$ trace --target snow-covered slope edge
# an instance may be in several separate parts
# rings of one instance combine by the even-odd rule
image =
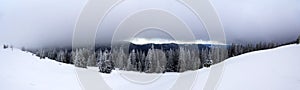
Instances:
[[[289,45],[267,50],[257,51],[231,58],[225,61],[225,67],[222,80],[218,89],[223,90],[300,90],[300,45],[292,44],[294,45]]]
[[[77,80],[76,71],[75,73],[74,66],[62,63],[57,62],[53,60],[47,59],[39,59],[38,57],[34,56],[30,53],[23,52],[18,49],[13,49],[13,52],[11,48],[5,49],[1,48],[0,51],[0,89],[3,90],[57,90],[76,90],[81,89]]]

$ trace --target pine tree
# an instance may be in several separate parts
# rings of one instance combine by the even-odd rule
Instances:
[[[78,49],[76,52],[76,54],[74,62],[75,66],[85,68],[87,68],[87,61],[89,54],[89,50],[84,48],[82,49]]]
[[[212,50],[205,49],[205,52],[207,52],[207,56],[205,60],[204,61],[203,66],[206,67],[210,67],[210,65],[212,65],[214,63],[212,59],[213,58],[213,54]]]
[[[106,50],[102,53],[100,50],[101,54],[100,52],[101,56],[100,54],[98,62],[99,61],[98,63],[100,73],[101,72],[105,73],[109,73],[114,69],[114,65],[111,59],[111,53],[107,50]]]
[[[191,49],[191,54],[192,60],[191,64],[192,66],[191,70],[196,70],[200,68],[201,66],[201,60],[199,54],[200,56],[198,49]]]
[[[99,50],[99,52],[97,54],[97,66],[100,67],[101,67],[102,63],[104,63],[104,59],[103,54],[101,50]]]
[[[183,47],[180,47],[179,49],[179,53],[178,66],[179,64],[178,70],[179,72],[183,72],[187,70],[186,67],[186,60],[185,62],[186,57],[185,50]]]
[[[45,59],[46,55],[45,54],[45,50],[43,49],[39,49],[37,53],[37,56],[41,58],[39,59]]]
[[[167,59],[165,54],[164,51],[158,49],[154,50],[156,51],[156,55],[154,56],[156,56],[156,60],[153,61],[154,63],[156,61],[156,64],[155,67],[156,65],[155,69],[156,67],[155,72],[157,73],[161,73],[165,72],[166,65],[167,63]]]
[[[115,60],[116,64],[115,62],[117,68],[119,68],[121,70],[125,70],[125,66],[127,66],[127,63],[126,65],[125,60],[127,60],[127,56],[122,48],[119,48],[118,52],[117,50],[116,52],[117,56],[116,54],[116,62]]]
[[[154,61],[153,63],[154,57],[154,46],[152,45],[150,49],[148,51],[145,61],[145,66],[144,64],[145,68],[145,72],[152,73],[150,72],[154,72],[154,70],[152,70],[154,66],[153,67],[154,63],[153,65]]]
[[[49,50],[47,55],[48,57],[48,58],[52,59],[56,59],[57,61],[56,57],[57,59],[57,54],[58,54],[57,50],[54,48],[53,48]]]
[[[70,56],[71,56],[70,61],[71,64],[74,64],[74,62],[76,55],[76,50],[72,50]]]
[[[90,66],[96,66],[97,62],[95,52],[90,52],[90,54],[88,58],[87,65]]]
[[[143,72],[144,70],[144,65],[143,67],[145,60],[145,54],[141,51],[137,51],[137,71]]]
[[[136,53],[134,49],[133,49],[129,55],[129,57],[127,61],[127,63],[126,70],[131,71],[137,71],[136,66]]]
[[[174,60],[175,62],[174,58],[175,60],[175,54],[173,50],[171,49],[167,51],[167,55],[165,56],[167,56],[167,60],[166,71],[169,72],[174,72],[176,67],[175,66]]]
[[[58,54],[57,55],[56,60],[60,62],[67,62],[66,59],[66,55],[65,57],[66,52],[64,50],[60,50]]]

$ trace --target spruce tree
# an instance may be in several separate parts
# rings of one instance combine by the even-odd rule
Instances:
[[[90,52],[90,54],[88,58],[87,65],[90,66],[96,66],[97,63],[96,56],[95,52]]]
[[[145,71],[146,72],[150,73],[155,71],[152,70],[154,66],[153,67],[154,63],[153,65],[154,61],[153,63],[154,57],[154,46],[152,45],[150,49],[148,51],[145,61],[145,66],[144,64],[145,69],[144,67]]]
[[[114,69],[114,65],[111,59],[111,53],[107,50],[106,50],[102,53],[100,50],[101,53],[99,54],[101,54],[98,61],[100,62],[98,62],[99,70],[99,71],[105,73],[109,73]]]
[[[136,66],[135,68],[136,64],[136,54],[134,48],[129,55],[127,62],[126,70],[131,71],[137,71]]]
[[[80,49],[77,49],[75,58],[74,62],[75,66],[85,68],[87,68],[87,61],[89,53],[89,50],[84,48]]]
[[[58,54],[57,55],[56,60],[60,62],[66,62],[66,55],[65,57],[66,52],[64,50],[60,50]]]
[[[186,53],[184,48],[182,47],[179,48],[179,53],[178,66],[178,71],[181,72],[182,72],[186,71]]]
[[[127,60],[127,56],[122,48],[119,48],[119,50],[117,50],[116,54],[117,53],[116,59],[115,63],[116,62],[115,64],[117,68],[119,68],[121,70],[125,70],[125,66],[126,66],[128,65],[124,62]]]

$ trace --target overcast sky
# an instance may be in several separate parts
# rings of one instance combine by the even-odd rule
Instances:
[[[57,46],[55,47],[71,46],[72,40],[72,35],[77,18],[85,4],[87,0],[0,0],[0,44],[6,43],[7,44],[11,44],[18,47],[22,46],[35,48],[44,47]],[[216,9],[219,16],[224,27],[226,36],[228,43],[237,42],[248,42],[269,41],[282,42],[294,40],[300,33],[300,0],[211,0],[213,5]],[[112,33],[119,20],[123,17],[127,15],[125,11],[129,11],[125,8],[137,8],[135,7],[144,8],[150,7],[163,8],[169,8],[168,10],[176,14],[184,20],[193,31],[197,39],[208,40],[207,33],[199,21],[193,21],[194,16],[186,15],[191,12],[176,3],[169,4],[172,2],[162,1],[156,4],[151,4],[143,5],[138,2],[132,3],[134,0],[128,0],[123,4],[121,4],[112,11],[106,21],[112,23],[104,23],[102,27],[105,31],[97,32],[97,38],[101,37],[105,42],[109,42]],[[160,34],[164,37],[168,37],[167,35],[154,31],[147,31],[144,37],[159,37]],[[101,39],[97,39],[96,41],[101,41]],[[119,17],[120,19],[114,19]],[[154,35],[148,35],[152,33]]]

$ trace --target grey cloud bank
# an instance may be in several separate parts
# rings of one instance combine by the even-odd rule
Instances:
[[[2,0],[0,3],[0,44],[6,43],[21,47],[23,46],[32,48],[49,47],[58,47],[71,46],[72,40],[72,36],[78,15],[80,15],[80,12],[87,0],[30,0],[26,1],[20,0]],[[294,40],[300,33],[300,1],[294,0],[211,0],[217,11],[224,27],[228,43],[237,42],[250,42],[267,41],[284,42]],[[196,33],[197,39],[206,39],[207,37],[206,33],[202,31],[194,31]],[[98,33],[110,33],[114,30],[106,30],[108,31]],[[103,43],[109,43],[109,40],[108,40]],[[106,36],[105,39],[111,36]]]
[[[225,31],[227,36],[227,40],[230,42],[241,42],[266,41],[284,42],[290,40],[294,40],[300,33],[300,0],[212,0],[213,3],[218,12],[224,26]]]

